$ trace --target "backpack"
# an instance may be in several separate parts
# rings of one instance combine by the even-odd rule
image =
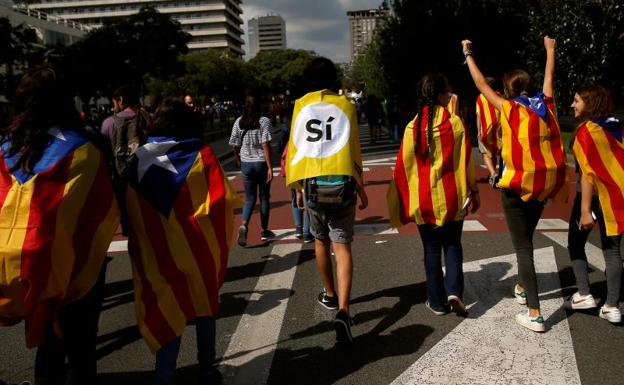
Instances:
[[[140,110],[133,117],[125,118],[114,115],[112,117],[115,127],[112,140],[113,161],[116,177],[127,181],[130,162],[132,156],[139,146],[143,144],[143,131],[145,124],[143,124],[145,118],[144,111]]]
[[[306,205],[313,209],[338,209],[345,208],[353,204],[356,198],[356,183],[354,177],[343,175],[332,175],[330,176],[322,176],[306,179],[304,182],[304,188],[306,201]]]

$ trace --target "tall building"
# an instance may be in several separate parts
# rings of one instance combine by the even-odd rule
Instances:
[[[183,29],[191,35],[192,39],[188,45],[190,51],[201,51],[210,48],[227,49],[240,56],[244,54],[242,47],[244,42],[242,38],[243,30],[241,26],[244,22],[241,18],[242,10],[240,5],[242,0],[187,0],[183,1],[173,0],[40,0],[28,6],[32,10],[41,10],[49,14],[78,22],[93,27],[99,27],[107,20],[128,16],[138,12],[142,6],[151,5],[161,13],[168,14],[174,19],[180,22]]]
[[[286,47],[286,31],[285,22],[281,16],[277,15],[267,15],[250,19],[248,22],[249,52],[250,59],[256,56],[258,52],[266,50],[285,49]]]
[[[384,6],[375,9],[352,11],[347,12],[349,23],[350,38],[351,58],[352,63],[361,52],[363,52],[366,47],[372,40],[376,27],[391,14],[384,1]]]

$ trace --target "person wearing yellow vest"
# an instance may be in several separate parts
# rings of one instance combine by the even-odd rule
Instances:
[[[294,111],[286,161],[286,185],[297,189],[297,204],[301,208],[305,207],[310,217],[310,230],[315,239],[315,249],[317,265],[323,282],[324,290],[318,297],[319,303],[329,309],[338,309],[334,322],[337,343],[350,343],[353,339],[351,332],[352,320],[349,313],[349,303],[353,270],[351,246],[354,228],[356,195],[361,199],[360,209],[367,208],[368,200],[364,189],[359,136],[355,105],[344,96],[337,95],[333,90],[337,84],[336,66],[327,58],[315,58],[305,69],[304,76],[311,91],[296,101]],[[332,261],[330,255],[330,245],[335,254],[338,291],[334,285]],[[304,187],[305,197],[300,188]]]
[[[472,52],[472,41],[466,40],[462,41],[463,50],[470,73],[478,89],[500,113],[502,148],[501,154],[504,165],[502,175],[497,185],[501,189],[502,203],[506,220],[517,256],[518,270],[518,280],[514,292],[518,303],[527,305],[528,309],[517,314],[515,318],[520,325],[536,332],[546,331],[544,320],[541,314],[533,255],[533,234],[543,210],[546,200],[566,201],[567,197],[567,168],[554,101],[555,40],[545,36],[544,41],[547,57],[542,92],[535,93],[531,77],[524,70],[513,70],[506,73],[503,79],[505,98],[497,94],[487,83],[477,65]]]

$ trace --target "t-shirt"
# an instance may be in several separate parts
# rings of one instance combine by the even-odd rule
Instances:
[[[262,117],[259,119],[260,127],[257,129],[248,130],[243,139],[244,130],[240,128],[239,123],[241,119],[240,116],[234,123],[229,143],[230,146],[240,147],[240,157],[242,162],[258,162],[265,161],[263,146],[264,143],[269,143],[272,139],[271,132],[272,128],[271,121],[266,117]]]
[[[107,118],[103,121],[101,129],[101,133],[106,136],[112,141],[113,140],[113,136],[117,127],[115,125],[113,117],[112,116]],[[135,116],[135,112],[131,111],[124,110],[116,114],[115,115],[123,119],[131,118]]]

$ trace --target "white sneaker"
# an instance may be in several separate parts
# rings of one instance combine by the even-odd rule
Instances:
[[[519,286],[516,284],[514,288],[514,295],[517,303],[521,305],[526,305],[527,301],[526,296],[526,291],[521,291],[519,290]]]
[[[612,323],[620,323],[622,317],[619,308],[615,307],[608,307],[604,305],[600,308],[599,313],[599,317],[607,320]]]
[[[515,315],[516,322],[525,327],[533,331],[538,332],[545,332],[545,325],[543,317],[541,315],[537,317],[531,317],[528,310],[519,313]]]
[[[437,316],[441,316],[447,314],[448,312],[446,309],[442,311],[441,310],[437,310],[432,307],[431,306],[428,300],[425,302],[425,306]]]
[[[465,306],[465,305],[459,297],[455,295],[452,295],[448,296],[448,303],[452,312],[456,313],[458,316],[462,316],[464,317],[468,315],[468,312]]]
[[[596,308],[597,304],[594,298],[591,294],[584,295],[580,295],[580,293],[576,292],[571,296],[570,300],[565,303],[566,307],[570,309],[578,310]]]

